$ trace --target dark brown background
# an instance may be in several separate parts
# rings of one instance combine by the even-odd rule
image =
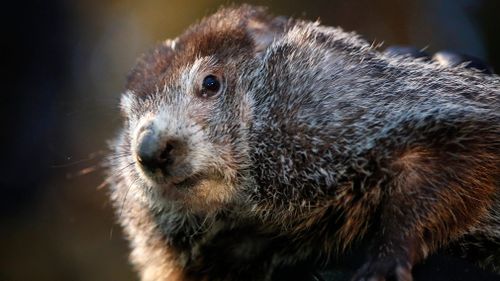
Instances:
[[[0,281],[35,280],[138,280],[127,261],[127,247],[122,238],[120,228],[114,224],[112,211],[106,196],[106,190],[98,188],[104,179],[99,164],[106,151],[106,141],[114,135],[121,122],[117,108],[119,94],[123,89],[124,77],[138,55],[159,40],[174,37],[195,20],[214,11],[220,5],[229,2],[212,0],[196,1],[175,0],[171,1],[56,0],[15,2],[7,1],[2,2],[3,50],[2,74],[4,85],[1,96],[2,150],[0,166]],[[432,51],[443,49],[452,49],[480,57],[491,62],[496,69],[500,69],[500,0],[447,0],[437,1],[311,0],[298,3],[281,0],[272,2],[250,1],[257,4],[269,6],[274,13],[322,20],[324,24],[341,26],[348,30],[356,30],[367,39],[387,46],[393,44],[409,44]]]

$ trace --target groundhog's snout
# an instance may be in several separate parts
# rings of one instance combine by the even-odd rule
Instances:
[[[185,156],[185,146],[181,140],[163,136],[159,133],[149,129],[140,132],[137,138],[137,145],[135,151],[137,161],[144,169],[154,173],[159,170],[166,176],[172,175],[176,164],[182,161]]]

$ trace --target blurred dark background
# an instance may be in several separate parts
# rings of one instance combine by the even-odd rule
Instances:
[[[177,0],[170,1],[162,0],[131,1],[108,0],[32,1],[4,1],[2,5],[3,49],[2,77],[6,86],[1,93],[2,150],[0,166],[0,281],[35,280],[138,280],[127,260],[127,248],[119,227],[115,224],[105,188],[100,188],[104,178],[100,164],[107,150],[106,141],[114,136],[121,122],[117,106],[120,93],[123,89],[125,75],[139,54],[161,40],[174,37],[195,20],[216,10],[218,6],[231,2],[214,0],[193,1]],[[273,13],[321,20],[324,24],[341,26],[348,31],[355,30],[369,40],[389,46],[395,44],[409,44],[433,52],[444,49],[450,49],[478,57],[490,62],[496,71],[500,70],[500,0],[406,0],[311,0],[298,3],[283,0],[270,2],[262,1],[246,1],[251,3],[268,6]]]

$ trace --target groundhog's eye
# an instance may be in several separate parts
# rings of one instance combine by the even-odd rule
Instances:
[[[208,75],[203,79],[202,86],[201,90],[199,94],[201,97],[205,98],[213,96],[219,92],[221,85],[217,77],[213,75]]]

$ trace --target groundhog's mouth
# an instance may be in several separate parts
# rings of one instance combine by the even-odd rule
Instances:
[[[200,182],[204,179],[199,175],[194,175],[187,177],[178,177],[172,178],[159,185],[161,188],[162,195],[170,200],[177,201],[183,201],[190,196],[191,191],[195,189],[197,185],[200,185]]]
[[[202,185],[205,181],[209,181],[218,182],[223,181],[223,177],[218,173],[213,171],[208,172],[206,171],[194,173],[188,176],[178,177],[172,177],[169,181],[172,187],[182,190],[197,187],[195,186]]]
[[[169,201],[176,202],[181,206],[185,207],[189,212],[201,212],[203,213],[215,211],[223,207],[226,203],[231,201],[234,197],[234,190],[229,183],[225,181],[223,177],[215,173],[197,173],[187,177],[179,178],[181,177],[170,178],[166,184],[162,186],[161,191],[162,196]]]
[[[203,177],[200,174],[196,174],[182,179],[178,179],[172,180],[172,184],[175,188],[182,189],[187,189],[196,186],[200,181]]]

